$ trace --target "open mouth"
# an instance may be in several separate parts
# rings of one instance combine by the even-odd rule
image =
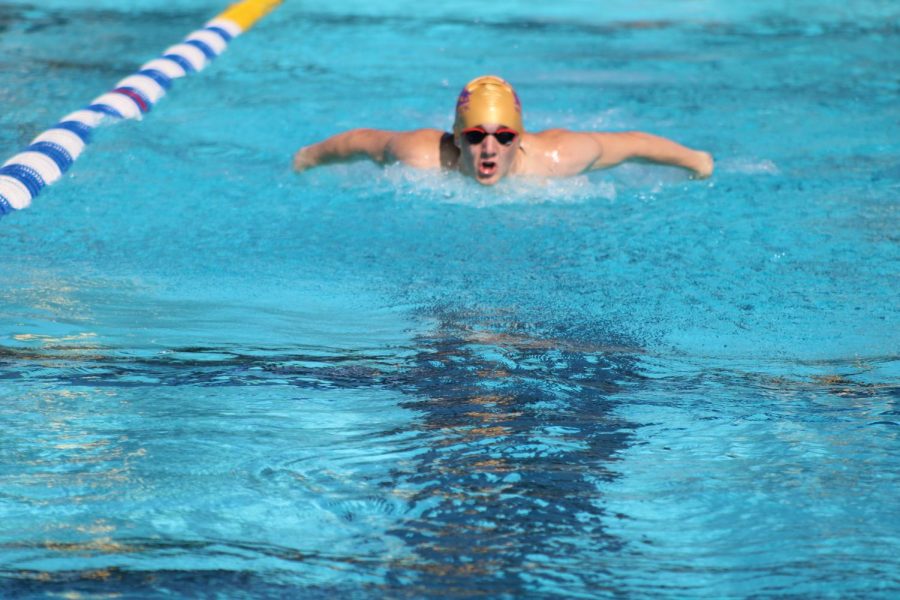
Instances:
[[[497,163],[493,161],[479,161],[478,166],[478,175],[481,177],[489,177],[496,173],[497,167]]]

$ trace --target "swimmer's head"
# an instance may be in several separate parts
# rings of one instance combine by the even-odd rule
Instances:
[[[488,124],[502,125],[523,134],[522,112],[521,104],[512,86],[504,80],[498,77],[489,75],[476,78],[469,82],[462,90],[457,101],[454,126],[454,136],[458,139],[463,129]]]
[[[484,185],[494,185],[514,170],[523,131],[521,104],[512,86],[500,78],[493,76],[483,76],[473,80],[464,87],[458,98],[454,126],[454,143],[460,150],[459,169],[463,174],[471,176]]]

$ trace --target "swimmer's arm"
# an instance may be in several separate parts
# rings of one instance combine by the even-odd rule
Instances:
[[[399,162],[418,168],[439,168],[446,159],[442,150],[442,140],[445,134],[441,131],[433,129],[424,129],[402,132],[367,129],[355,129],[334,136],[319,143],[302,148],[294,155],[293,164],[295,170],[302,171],[320,165],[366,158],[380,164]]]
[[[333,136],[321,142],[304,147],[297,151],[293,158],[293,166],[296,171],[301,171],[321,165],[367,158],[375,162],[382,164],[390,160],[386,149],[397,132],[372,129],[354,129]]]
[[[690,170],[698,178],[707,178],[713,173],[714,163],[711,154],[686,147],[671,140],[658,136],[641,132],[625,132],[621,133],[588,133],[599,146],[599,154],[586,170],[604,169],[629,160],[644,160],[656,163],[676,166]]]

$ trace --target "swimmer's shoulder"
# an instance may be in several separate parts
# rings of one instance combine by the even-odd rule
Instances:
[[[419,129],[395,133],[387,144],[387,153],[395,161],[417,168],[440,168],[442,164],[442,156],[445,152],[444,146],[446,142],[446,132],[436,129]]]
[[[522,144],[526,151],[535,155],[540,155],[547,152],[562,152],[566,150],[566,147],[574,143],[583,142],[580,133],[565,129],[555,128],[532,133],[526,132],[523,137]]]
[[[523,146],[527,159],[527,167],[523,170],[530,174],[546,176],[571,176],[583,172],[587,165],[598,156],[602,149],[597,139],[590,133],[578,132],[566,129],[556,128],[533,133],[526,133],[523,138]]]
[[[561,145],[586,141],[591,139],[592,133],[579,132],[561,128],[555,128],[533,133],[526,133],[523,142],[529,141],[536,146],[542,148],[557,148]]]

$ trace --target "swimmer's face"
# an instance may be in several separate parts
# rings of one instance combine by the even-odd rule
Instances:
[[[484,124],[463,130],[457,138],[460,149],[460,171],[464,174],[472,177],[482,185],[494,185],[509,173],[514,165],[521,138],[519,133],[505,126],[496,124]]]

